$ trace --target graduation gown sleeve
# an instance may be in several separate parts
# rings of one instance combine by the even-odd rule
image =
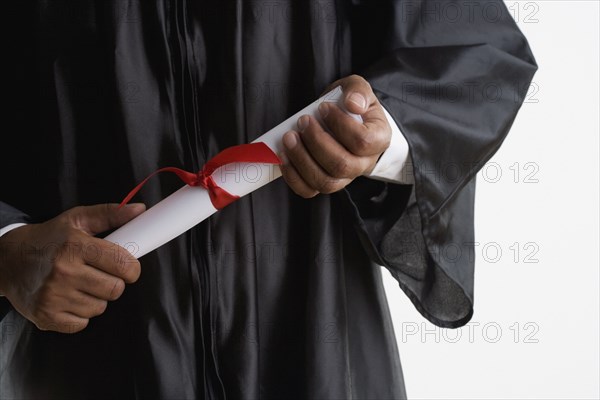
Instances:
[[[16,223],[27,223],[31,222],[29,216],[15,208],[4,202],[0,201],[0,228]],[[0,322],[4,317],[12,308],[12,307],[8,301],[5,297],[0,297]],[[0,247],[0,253],[2,250]]]
[[[362,20],[382,21],[382,31],[355,35],[354,54],[374,61],[360,70],[397,123],[409,143],[415,181],[414,187],[358,179],[344,191],[358,234],[374,262],[387,267],[421,314],[437,326],[454,328],[466,324],[473,315],[474,285],[474,230],[473,223],[476,173],[497,151],[508,132],[521,105],[537,66],[526,40],[516,25],[502,1],[474,2],[450,1],[353,1],[352,12],[357,25]]]
[[[21,211],[4,202],[0,201],[0,228],[13,224],[18,223],[29,223],[30,219],[28,215]]]

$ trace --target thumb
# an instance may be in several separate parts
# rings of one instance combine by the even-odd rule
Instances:
[[[121,226],[141,214],[147,209],[144,203],[133,203],[119,209],[119,204],[113,203],[106,204],[102,204],[90,206],[82,206],[76,207],[68,211],[68,216],[73,226],[91,235],[95,235]]]

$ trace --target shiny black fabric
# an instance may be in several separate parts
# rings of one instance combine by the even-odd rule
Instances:
[[[161,166],[175,166],[195,170],[224,147],[249,142],[316,98],[331,81],[355,73],[366,76],[408,140],[414,165],[415,186],[400,185],[359,178],[343,191],[306,200],[297,197],[281,179],[231,205],[179,238],[142,258],[142,277],[81,333],[68,335],[40,331],[12,310],[1,321],[0,398],[61,398],[398,399],[406,397],[400,362],[378,264],[388,268],[421,313],[436,325],[455,328],[468,322],[473,313],[473,210],[476,172],[497,150],[509,129],[537,66],[527,44],[502,2],[343,0],[262,2],[181,0],[147,1],[61,1],[12,2],[3,16],[12,29],[4,60],[12,70],[4,98],[9,100],[0,150],[0,226],[26,218],[7,203],[40,222],[74,206],[120,201],[132,186]],[[151,206],[182,185],[166,175],[147,184],[137,198]]]

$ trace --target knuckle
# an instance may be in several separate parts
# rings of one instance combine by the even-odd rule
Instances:
[[[84,206],[77,206],[68,210],[64,213],[63,214],[66,219],[70,224],[70,226],[80,226],[81,221],[81,217],[85,210]]]
[[[374,143],[374,134],[367,132],[363,134],[356,137],[355,144],[355,151],[361,154],[370,153],[373,149]]]
[[[341,157],[335,161],[331,169],[331,173],[334,177],[338,178],[349,177],[351,170],[351,164],[346,157]]]
[[[57,261],[53,263],[52,269],[52,273],[50,275],[50,280],[63,281],[73,276],[73,269],[68,261],[61,260],[57,260]]]

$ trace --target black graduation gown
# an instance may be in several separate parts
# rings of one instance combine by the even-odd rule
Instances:
[[[359,178],[343,191],[306,200],[294,195],[281,179],[240,200],[163,247],[141,258],[143,276],[81,333],[69,335],[40,331],[14,311],[8,311],[1,323],[0,398],[230,398],[404,399],[402,371],[378,264],[387,267],[424,317],[440,327],[458,327],[467,323],[473,314],[473,212],[476,172],[498,149],[518,111],[537,66],[527,44],[502,2],[344,0],[263,2],[162,0],[154,1],[61,1],[11,2],[4,19],[14,24],[4,60],[12,69],[5,98],[11,103],[7,109],[1,151],[1,227],[15,221],[43,221],[75,206],[119,201],[136,183],[161,166],[175,166],[197,171],[207,159],[228,146],[249,142],[315,99],[333,80],[355,73],[366,76],[408,140],[414,165],[415,185],[400,185]],[[182,185],[175,177],[161,176],[147,184],[136,199],[152,206]]]

